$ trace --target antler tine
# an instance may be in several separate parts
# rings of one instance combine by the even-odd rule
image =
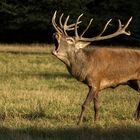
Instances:
[[[55,22],[56,15],[57,11],[55,11],[52,19],[52,23],[54,27],[56,30],[56,31],[60,32],[59,31]]]
[[[59,19],[59,23],[61,27],[62,29],[63,27],[62,22],[62,18],[64,14],[65,13],[62,13]]]
[[[105,26],[104,27],[103,31],[97,36],[102,36],[102,35],[105,31],[112,20],[113,19],[109,19]]]
[[[130,18],[124,27],[125,34],[127,35],[131,35],[131,32],[130,31],[126,32],[125,30],[128,26],[133,18],[134,17],[130,17]]]
[[[58,26],[55,21],[57,12],[56,10],[55,12],[52,19],[52,23],[57,32],[61,34],[63,33],[63,30],[59,27]]]
[[[89,28],[93,20],[93,19],[94,18],[90,19],[90,21],[88,25],[81,35],[80,34],[80,38],[84,35]]]
[[[68,15],[64,23],[64,27],[63,25],[65,35],[69,36],[68,35],[66,31],[67,30],[70,28],[67,26],[67,22],[68,22],[70,16]]]
[[[129,35],[131,34],[129,30],[128,32],[124,30],[128,27],[128,26],[132,19],[132,16],[128,21],[125,26],[121,24],[120,18],[118,21],[119,23],[118,31],[120,31],[124,34]],[[123,29],[123,30],[122,31],[122,29]]]
[[[123,26],[121,23],[120,19],[118,20],[119,24],[118,30],[120,30]]]
[[[75,23],[72,24],[66,26],[70,27],[67,29],[69,30],[74,30],[75,28]],[[77,25],[81,23],[83,21],[79,21],[77,24]],[[77,27],[78,29],[78,26]]]
[[[75,23],[68,25],[67,24],[70,16],[68,15],[66,19],[63,27],[64,29],[69,31],[70,30],[74,30],[75,29],[74,26],[75,28]],[[83,21],[79,21],[77,24],[77,25],[81,23]]]
[[[77,26],[80,19],[83,15],[83,12],[77,19],[77,20],[75,24],[75,36],[78,40],[79,37],[77,29],[78,27]]]
[[[130,17],[130,18],[126,24],[124,28],[126,29],[133,18],[134,17]]]

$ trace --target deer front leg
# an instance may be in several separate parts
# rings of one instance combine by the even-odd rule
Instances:
[[[79,125],[83,120],[84,115],[87,109],[87,107],[93,99],[94,95],[94,91],[92,87],[90,87],[89,90],[88,94],[82,106],[81,114],[80,115],[79,120],[77,124]]]

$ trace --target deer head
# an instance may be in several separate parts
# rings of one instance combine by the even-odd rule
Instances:
[[[67,24],[70,16],[68,15],[63,25],[62,23],[62,19],[64,14],[62,13],[59,19],[59,25],[56,24],[56,17],[57,11],[55,11],[55,12],[52,19],[52,23],[56,31],[55,35],[54,33],[55,48],[52,54],[59,58],[62,61],[66,64],[68,65],[69,64],[69,60],[68,55],[70,52],[77,51],[80,49],[84,48],[90,44],[91,42],[108,39],[118,36],[122,34],[128,35],[129,36],[131,34],[130,31],[126,31],[126,29],[131,21],[132,20],[132,16],[125,25],[122,25],[121,21],[119,19],[118,21],[119,25],[117,30],[113,33],[108,35],[103,35],[105,31],[109,25],[111,23],[112,19],[108,20],[103,29],[101,33],[98,35],[94,37],[89,38],[83,37],[86,32],[89,28],[93,20],[92,18],[89,23],[86,28],[85,28],[81,34],[80,36],[78,33],[78,27],[81,22],[80,20],[83,15],[82,13],[77,19],[75,23],[69,25]],[[75,37],[69,36],[67,32],[71,30],[74,30],[75,34]]]

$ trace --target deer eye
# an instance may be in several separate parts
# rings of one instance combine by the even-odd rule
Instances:
[[[53,34],[53,39],[58,39],[59,37],[60,36],[56,33]]]
[[[55,34],[54,32],[52,36],[53,38],[54,40],[55,38]]]
[[[66,38],[68,44],[75,44],[75,40],[74,39],[70,37],[71,38]]]

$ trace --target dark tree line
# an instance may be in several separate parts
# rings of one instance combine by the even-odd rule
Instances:
[[[117,26],[117,20],[118,18],[122,20],[122,22],[126,22],[133,15],[133,20],[129,28],[132,33],[132,37],[126,37],[126,41],[130,40],[131,43],[136,42],[134,43],[140,45],[140,11],[139,9],[140,5],[140,1],[136,0],[79,0],[0,0],[0,41],[3,42],[52,42],[52,33],[54,32],[51,21],[52,16],[55,10],[57,10],[59,14],[63,12],[67,15],[68,13],[71,17],[71,22],[75,22],[77,16],[84,12],[83,21],[80,27],[81,31],[87,25],[90,18],[95,18],[92,26],[88,33],[90,37],[90,35],[100,32],[102,28],[106,21],[110,18],[114,19],[112,25],[112,29],[110,30],[115,30]]]

